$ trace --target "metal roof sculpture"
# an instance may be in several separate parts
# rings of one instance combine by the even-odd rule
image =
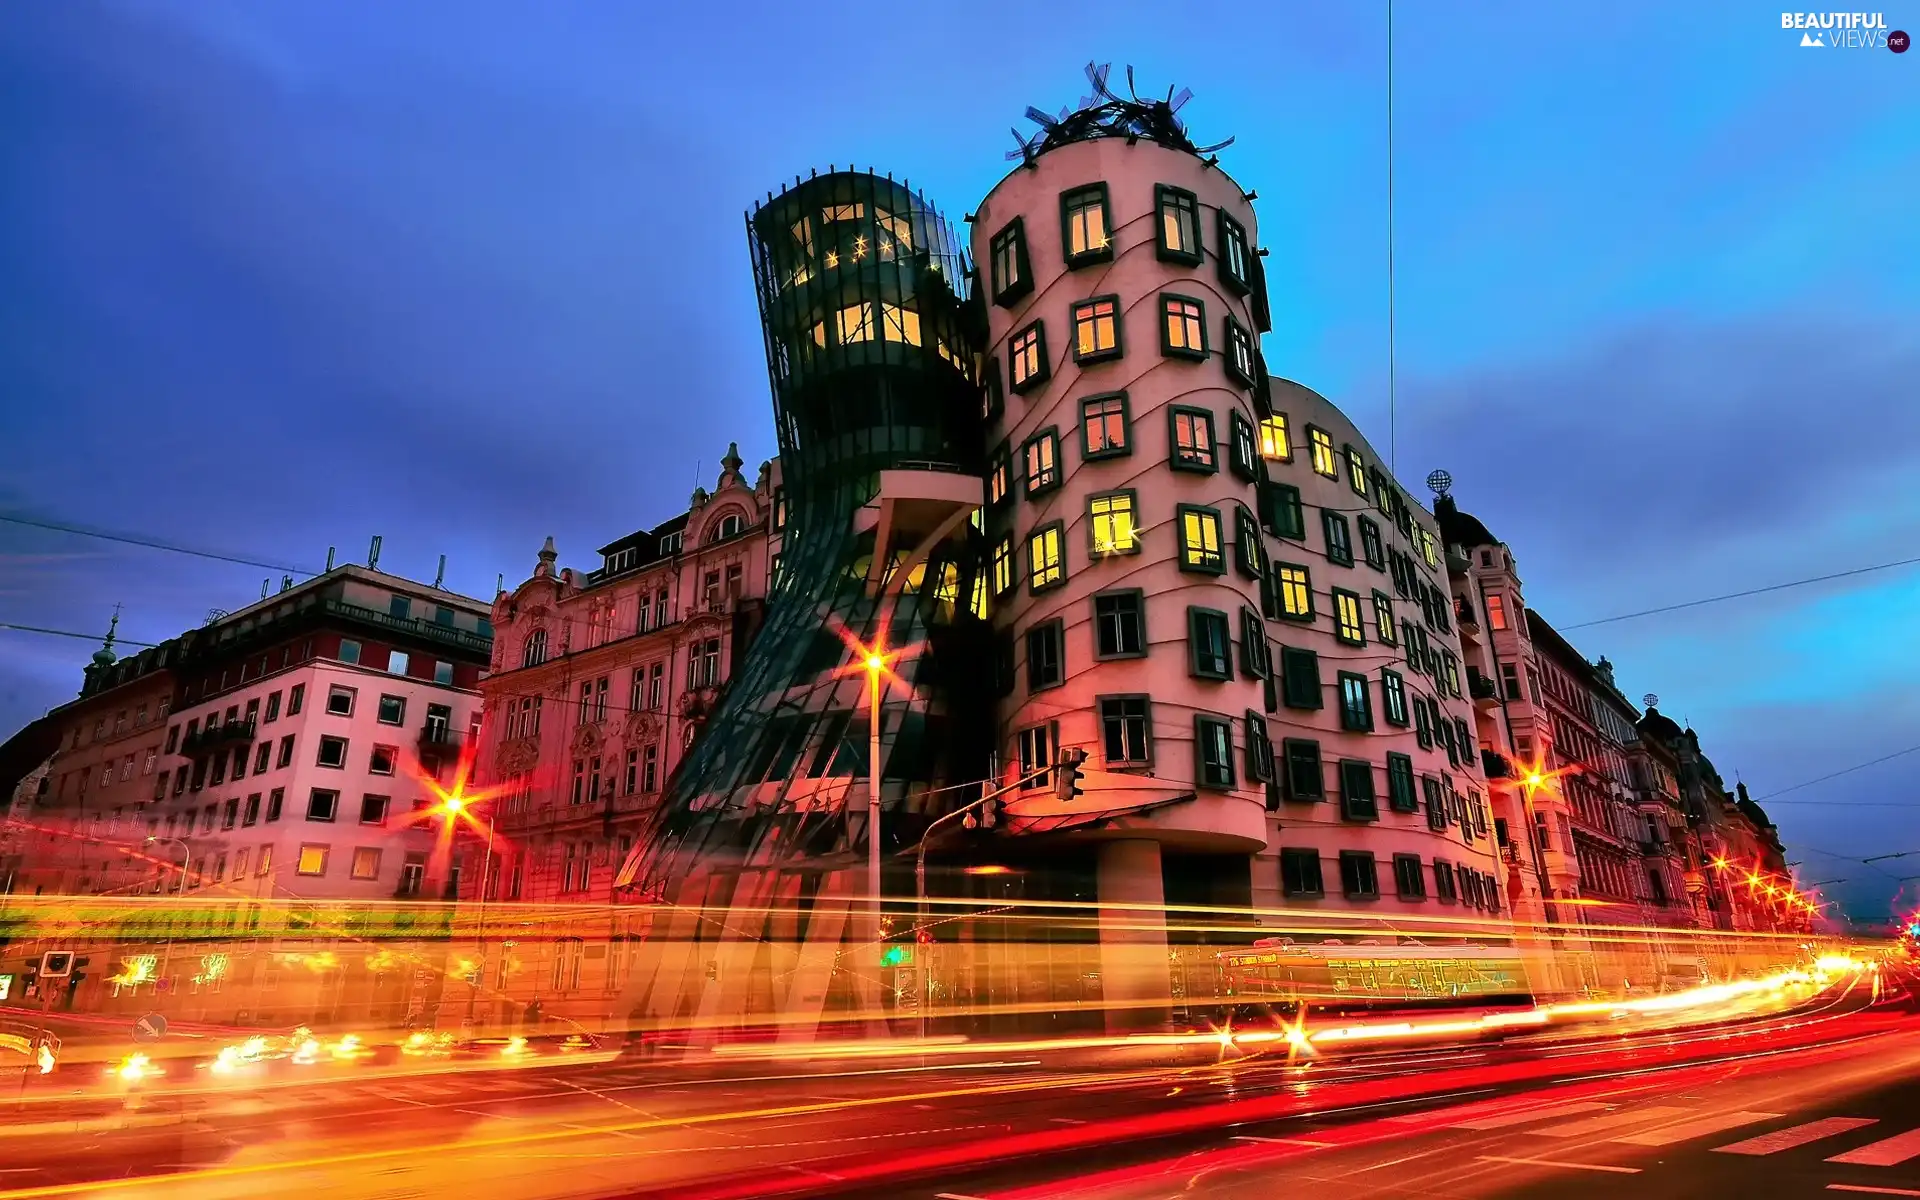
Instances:
[[[1138,96],[1131,65],[1126,69],[1128,93],[1124,98],[1107,85],[1111,64],[1087,64],[1085,72],[1094,94],[1082,97],[1077,106],[1063,108],[1056,118],[1031,105],[1024,115],[1042,128],[1030,138],[1013,129],[1018,148],[1005,156],[1010,161],[1033,161],[1040,153],[1072,143],[1106,137],[1145,138],[1164,146],[1204,156],[1233,144],[1233,138],[1206,146],[1196,146],[1176,114],[1193,97],[1190,89],[1169,90],[1166,99],[1143,99]]]

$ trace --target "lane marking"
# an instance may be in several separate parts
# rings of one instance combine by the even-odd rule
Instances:
[[[1633,1134],[1616,1139],[1619,1143],[1644,1146],[1664,1146],[1725,1131],[1743,1125],[1780,1118],[1783,1114],[1752,1111],[1736,1111],[1709,1115],[1695,1120]]]
[[[986,1200],[986,1198],[957,1193],[943,1192],[935,1194],[935,1200]]]
[[[1894,1188],[1834,1183],[1827,1185],[1827,1190],[1886,1195],[1913,1196],[1920,1196],[1920,1190]]]
[[[1477,1161],[1521,1165],[1531,1165],[1600,1172],[1624,1174],[1633,1174],[1642,1173],[1640,1168],[1528,1158],[1493,1156],[1479,1156]]]
[[[1540,1129],[1526,1130],[1529,1134],[1558,1138],[1577,1138],[1610,1131],[1631,1124],[1660,1121],[1691,1114],[1691,1110],[1665,1106],[1650,1106],[1642,1108],[1627,1109]]]
[[[1493,1130],[1526,1123],[1605,1110],[1611,1106],[1598,1102],[1576,1102],[1554,1106],[1510,1111],[1456,1123],[1450,1127],[1479,1131]],[[1414,1119],[1424,1114],[1415,1114]]]
[[[1920,1129],[1916,1129],[1828,1158],[1828,1162],[1856,1165],[1881,1166],[1897,1165],[1920,1154]]]
[[[1255,1143],[1293,1145],[1314,1148],[1333,1148],[1336,1143],[1306,1139],[1265,1137],[1250,1135],[1235,1135],[1229,1140]]]
[[[1049,1118],[1049,1122],[1075,1126],[1087,1124],[1084,1120],[1074,1118],[1062,1117]]]
[[[1714,1148],[1714,1152],[1755,1156],[1762,1156],[1797,1147],[1828,1137],[1878,1123],[1876,1118],[1833,1117],[1814,1121],[1727,1145]]]

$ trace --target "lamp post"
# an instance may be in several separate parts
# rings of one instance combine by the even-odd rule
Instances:
[[[869,718],[868,781],[869,815],[867,832],[869,887],[876,945],[880,938],[882,922],[882,856],[881,843],[880,754],[881,688],[887,660],[881,653],[868,653],[864,663],[869,679]]]
[[[182,873],[177,894],[184,896],[190,870],[191,849],[189,843],[182,838],[150,836],[145,839],[148,844],[178,844],[183,850]],[[161,968],[161,979],[169,979],[171,952],[173,937],[173,922],[168,920],[169,935],[163,951],[163,960]]]
[[[474,974],[469,979],[469,1001],[467,1011],[467,1025],[472,1026],[477,1006],[477,997],[487,964],[487,947],[485,941],[485,925],[487,894],[489,889],[492,849],[495,833],[495,816],[489,809],[488,816],[484,861],[478,887],[479,896],[475,932],[478,960]],[[468,807],[468,802],[457,793],[445,797],[442,807],[447,823],[450,842],[455,822]]]

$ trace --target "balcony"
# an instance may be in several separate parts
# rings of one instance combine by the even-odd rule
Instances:
[[[1665,857],[1668,852],[1668,843],[1659,840],[1642,838],[1638,840],[1639,850],[1642,856],[1654,858]]]
[[[252,720],[233,720],[193,732],[182,739],[179,753],[189,756],[231,745],[250,744],[256,740],[255,725]]]
[[[446,756],[457,755],[465,746],[466,734],[440,722],[429,721],[419,729],[417,740],[418,749],[424,754],[431,753]]]
[[[1512,778],[1514,773],[1509,762],[1504,755],[1496,751],[1482,748],[1480,752],[1484,775],[1491,780]]]
[[[362,623],[449,645],[483,656],[491,653],[492,639],[474,631],[411,617],[402,617],[329,598],[323,606],[327,613]]]
[[[1462,600],[1456,599],[1455,608],[1456,623],[1463,629],[1469,629],[1478,630],[1480,625],[1477,614],[1473,608]]]

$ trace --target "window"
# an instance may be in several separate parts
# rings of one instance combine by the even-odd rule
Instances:
[[[323,735],[319,740],[319,746],[317,758],[317,765],[328,768],[343,769],[346,763],[348,744],[348,739]]]
[[[1489,592],[1485,597],[1489,627],[1494,630],[1504,630],[1508,628],[1508,624],[1503,595],[1497,592]]]
[[[404,697],[382,694],[379,699],[377,720],[382,724],[398,726],[404,724],[406,703]]]
[[[330,715],[351,716],[354,710],[356,694],[355,689],[333,684],[329,689],[325,711]]]
[[[1445,796],[1439,780],[1430,776],[1422,776],[1420,780],[1429,828],[1435,831],[1444,831],[1448,826],[1448,815]]]
[[[362,649],[361,642],[343,639],[339,644],[338,660],[344,663],[356,664],[360,662]]]
[[[1150,728],[1150,700],[1144,695],[1100,697],[1097,702],[1102,732],[1105,764],[1111,768],[1147,766],[1151,761]]]
[[[271,723],[279,718],[281,706],[281,693],[276,691],[268,695],[263,723]],[[173,748],[170,737],[167,753],[171,753]]]
[[[1442,651],[1441,657],[1442,671],[1441,677],[1448,693],[1457,699],[1461,697],[1459,678],[1458,661],[1450,651]]]
[[[1397,642],[1395,619],[1392,598],[1383,592],[1373,591],[1372,598],[1378,640],[1384,645],[1393,645]]]
[[[1028,547],[1030,592],[1037,593],[1061,584],[1065,577],[1063,526],[1059,521],[1032,532],[1029,538]]]
[[[1022,788],[1032,790],[1050,786],[1056,738],[1055,725],[1043,724],[1020,730],[1016,735]]]
[[[1202,261],[1202,249],[1199,234],[1198,203],[1194,193],[1166,185],[1156,185],[1157,243],[1157,258],[1197,265]]]
[[[1275,536],[1295,540],[1303,540],[1305,536],[1304,512],[1299,489],[1288,484],[1270,483],[1261,489],[1266,524]]]
[[[300,847],[296,868],[297,875],[316,877],[325,876],[330,848],[324,845],[305,844]]]
[[[1385,551],[1378,523],[1365,516],[1357,517],[1363,556],[1368,565],[1377,570],[1384,570],[1386,565]]]
[[[1417,811],[1418,804],[1411,757],[1403,753],[1389,752],[1386,757],[1389,808],[1395,812],[1410,813]]]
[[[1342,589],[1336,588],[1331,591],[1336,619],[1336,635],[1341,642],[1353,645],[1365,645],[1365,637],[1360,600],[1358,594]]]
[[[1291,461],[1292,451],[1287,418],[1286,414],[1273,414],[1262,419],[1260,426],[1260,451],[1263,458],[1279,461]]]
[[[1066,265],[1071,268],[1112,260],[1107,186],[1103,183],[1083,186],[1066,192],[1061,195],[1062,241]]]
[[[992,237],[990,244],[990,283],[995,303],[1004,306],[1031,291],[1033,282],[1021,218],[1016,217]]]
[[[1123,352],[1121,337],[1122,328],[1118,296],[1106,295],[1076,303],[1071,309],[1074,355],[1076,363],[1094,363],[1120,357]]]
[[[1320,855],[1316,849],[1282,847],[1280,854],[1281,885],[1284,895],[1291,897],[1319,897],[1324,895]]]
[[[1322,509],[1322,516],[1327,558],[1338,565],[1351,566],[1354,562],[1348,523],[1345,514],[1329,509]]]
[[[1424,870],[1420,857],[1415,854],[1394,854],[1393,862],[1397,894],[1401,899],[1418,900],[1425,898]]]
[[[522,667],[531,667],[546,662],[548,641],[546,629],[535,629],[527,638],[523,646]]]
[[[1370,764],[1361,760],[1342,760],[1339,765],[1343,817],[1348,820],[1371,821],[1378,819],[1377,798]]]
[[[1009,343],[1009,364],[1011,388],[1017,392],[1024,393],[1043,385],[1049,377],[1050,367],[1045,341],[1043,323],[1035,321],[1013,335]]]
[[[1239,385],[1250,387],[1255,384],[1256,354],[1254,339],[1249,330],[1229,315],[1224,321],[1225,367],[1228,374]]]
[[[1191,606],[1188,610],[1188,630],[1191,672],[1195,677],[1229,681],[1232,677],[1229,624],[1225,612]]]
[[[332,822],[336,819],[340,792],[336,790],[315,788],[311,790],[306,815],[307,821],[324,822]]]
[[[1089,460],[1125,455],[1130,452],[1130,420],[1126,393],[1120,392],[1088,397],[1082,401],[1083,458]]]
[[[1014,580],[1014,571],[1012,541],[1010,535],[1002,538],[995,544],[992,554],[991,568],[993,592],[997,596],[1003,594],[1012,588]]]
[[[1218,276],[1227,289],[1244,296],[1251,289],[1252,273],[1252,258],[1243,226],[1222,208],[1217,210],[1217,230],[1220,244],[1217,255]]]
[[[355,848],[351,862],[351,877],[356,880],[374,880],[378,876],[381,853],[378,848]]]
[[[1049,428],[1038,433],[1024,444],[1022,454],[1026,494],[1030,497],[1042,494],[1058,486],[1060,481],[1058,434],[1054,429]]]
[[[1238,410],[1232,410],[1229,415],[1230,436],[1229,441],[1229,465],[1234,474],[1249,482],[1254,482],[1259,478],[1260,470],[1257,454],[1255,426]]]
[[[282,737],[280,741],[276,762],[276,767],[282,769],[292,766],[294,750],[295,735],[288,734]]]
[[[1440,564],[1436,538],[1432,531],[1423,526],[1418,529],[1418,536],[1422,551],[1423,557],[1429,566],[1437,568]]]
[[[1421,749],[1433,749],[1434,738],[1425,699],[1417,695],[1412,698],[1413,713],[1415,720],[1416,740]]]
[[[1095,658],[1104,659],[1139,657],[1145,653],[1144,598],[1142,590],[1132,590],[1100,593],[1093,597],[1095,636]]]
[[[648,744],[642,748],[641,792],[650,794],[657,789],[658,745]]]
[[[1341,851],[1340,864],[1343,892],[1348,898],[1361,899],[1377,898],[1378,892],[1375,857],[1371,852],[1359,851]]]
[[[1341,705],[1341,723],[1344,730],[1356,732],[1370,732],[1373,728],[1371,694],[1366,676],[1349,672],[1339,672],[1338,677]]]
[[[1177,469],[1211,473],[1217,470],[1211,413],[1206,410],[1187,407],[1174,407],[1169,410],[1171,451],[1170,464]]]
[[[921,346],[920,314],[913,309],[882,301],[880,305],[882,340],[914,346]],[[745,523],[740,515],[730,515],[722,520],[719,531],[714,540],[721,540],[738,534]]]
[[[409,666],[409,655],[404,652],[396,650],[389,652],[387,670],[389,674],[403,676],[407,675]]]
[[[1030,693],[1057,686],[1064,681],[1063,647],[1064,637],[1064,626],[1062,621],[1056,619],[1033,627],[1026,633],[1027,671],[1027,686]]]
[[[284,798],[284,788],[275,788],[270,791],[264,821],[269,824],[278,821],[282,813]]]
[[[446,686],[454,684],[454,665],[449,662],[436,660],[434,664],[433,679],[436,684]]]
[[[1265,717],[1250,710],[1244,714],[1244,729],[1247,746],[1247,776],[1250,781],[1265,783],[1275,782],[1276,778],[1272,746]]]
[[[1208,355],[1203,302],[1197,299],[1173,294],[1162,294],[1161,299],[1162,315],[1161,330],[1163,355],[1204,360]]]
[[[239,817],[240,799],[236,797],[225,802],[223,812],[221,829],[230,830],[236,827]]]
[[[1004,443],[993,452],[990,460],[987,493],[987,500],[990,505],[997,505],[1009,498],[1012,492],[1011,457],[1010,448]]]
[[[1310,425],[1307,428],[1311,452],[1312,467],[1315,473],[1331,479],[1338,479],[1338,466],[1335,451],[1329,435],[1325,431]]]
[[[1179,504],[1180,566],[1184,570],[1219,575],[1225,573],[1220,514],[1215,509]]]
[[[370,774],[389,776],[394,774],[398,751],[394,746],[376,745],[372,749],[368,770]]]
[[[1453,903],[1457,897],[1457,890],[1454,867],[1444,860],[1435,859],[1433,863],[1435,897],[1442,902]]]
[[[1367,469],[1363,458],[1359,451],[1351,445],[1346,445],[1344,449],[1349,484],[1352,490],[1363,498],[1367,496]]]
[[[1236,781],[1232,753],[1231,723],[1224,719],[1208,715],[1196,715],[1194,719],[1196,754],[1196,786],[1217,789],[1231,789]]]
[[[1287,646],[1282,650],[1281,659],[1283,682],[1283,702],[1289,707],[1304,709],[1319,709],[1323,704],[1317,654],[1311,650]]]
[[[1274,588],[1279,616],[1284,619],[1298,621],[1311,621],[1314,613],[1310,576],[1307,568],[1296,564],[1276,563],[1273,567]]]
[[[715,687],[719,682],[721,640],[716,637],[697,642],[691,647],[688,665],[688,684],[690,688]]]
[[[1408,717],[1404,679],[1398,672],[1383,667],[1381,674],[1381,683],[1383,716],[1388,724],[1403,728],[1408,724]]]
[[[1517,700],[1521,698],[1521,690],[1515,664],[1511,662],[1502,662],[1500,666],[1507,699]]]
[[[1137,552],[1140,548],[1135,507],[1135,495],[1131,490],[1092,496],[1089,501],[1089,521],[1092,553],[1096,556]]]
[[[363,825],[381,825],[387,817],[390,805],[390,796],[368,794],[363,796],[358,822]]]

